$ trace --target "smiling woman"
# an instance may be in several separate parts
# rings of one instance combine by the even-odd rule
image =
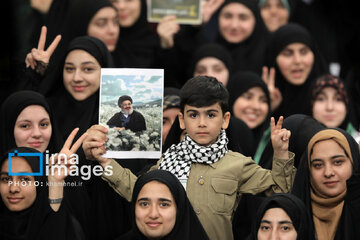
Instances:
[[[177,178],[170,172],[163,170],[153,170],[138,178],[134,187],[131,205],[132,206],[131,213],[133,227],[131,231],[116,240],[139,239],[162,239],[181,240],[185,239],[190,240],[200,240],[208,238],[192,207],[187,197],[185,190]]]
[[[53,134],[53,124],[52,113],[46,99],[39,93],[32,91],[21,91],[11,94],[3,103],[1,109],[1,149],[3,153],[17,146],[31,147],[43,152],[48,149],[51,152],[56,152],[61,143],[60,139],[56,139],[56,134]]]
[[[275,69],[275,85],[281,93],[282,97],[282,101],[276,109],[273,109],[273,116],[277,117],[281,115],[287,117],[293,114],[304,114],[311,115],[310,107],[311,91],[311,87],[316,78],[322,74],[326,74],[328,70],[324,60],[318,50],[316,44],[308,31],[303,27],[294,23],[290,23],[281,27],[273,33],[267,47],[266,53],[265,64],[267,67]]]
[[[344,131],[340,129],[325,129],[314,135],[309,142],[307,149],[302,158],[295,178],[292,192],[303,201],[312,217],[318,240],[329,239],[359,239],[360,233],[356,228],[358,220],[358,214],[360,210],[359,199],[360,199],[359,192],[360,184],[358,175],[359,159],[359,150],[358,145],[352,137]]]

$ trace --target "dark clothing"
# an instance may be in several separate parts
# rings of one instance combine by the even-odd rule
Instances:
[[[297,168],[301,157],[306,148],[309,141],[317,132],[326,128],[325,126],[317,121],[312,117],[307,115],[301,114],[294,114],[284,119],[283,127],[291,131],[291,136],[289,142],[289,150],[295,154],[294,166]],[[267,169],[271,169],[272,167],[273,149],[272,144],[270,141],[265,148],[260,160],[259,165]]]
[[[285,211],[291,220],[292,224],[295,229],[297,233],[297,240],[305,240],[303,239],[311,240],[315,240],[314,234],[314,230],[310,223],[311,219],[310,215],[306,212],[306,208],[304,204],[300,199],[295,196],[291,194],[275,194],[262,200],[263,201],[257,210],[252,226],[251,233],[249,240],[258,240],[257,234],[261,224],[261,221],[265,214],[267,210],[275,208],[280,208]]]
[[[318,48],[311,35],[305,28],[300,25],[293,23],[289,23],[277,29],[272,35],[267,45],[265,61],[265,66],[269,67],[274,67],[276,72],[275,79],[275,84],[282,94],[282,101],[279,107],[273,112],[272,116],[276,119],[281,116],[287,117],[294,114],[304,114],[311,115],[311,93],[313,84],[317,77],[328,72],[324,59],[318,50]],[[289,82],[281,72],[277,63],[277,58],[283,49],[293,43],[301,43],[310,48],[314,55],[314,62],[310,74],[302,85],[295,85]]]
[[[268,129],[270,121],[270,94],[267,86],[260,76],[260,75],[254,72],[250,71],[240,71],[232,75],[228,83],[227,88],[229,92],[229,101],[230,111],[233,116],[236,117],[233,113],[234,113],[234,105],[238,98],[251,89],[255,87],[260,87],[265,95],[267,103],[268,109],[267,115],[263,122],[257,126],[250,130],[254,137],[254,144],[255,152],[258,147],[266,129]]]
[[[161,238],[164,240],[168,239],[175,240],[188,240],[197,239],[195,240],[209,239],[196,214],[187,196],[185,189],[177,178],[170,172],[163,170],[154,170],[146,173],[137,179],[133,190],[131,206],[131,216],[132,230],[126,234],[116,239],[119,240],[128,240],[126,239],[136,240],[147,239],[140,231],[136,225],[135,208],[139,194],[144,185],[150,182],[155,181],[162,183],[169,189],[176,204],[177,209],[175,225],[169,234]]]
[[[111,127],[125,127],[125,129],[128,129],[134,132],[136,132],[146,130],[146,125],[145,120],[142,114],[134,110],[132,114],[127,117],[131,119],[130,120],[126,119],[126,118],[122,112],[117,113],[106,123]]]
[[[346,182],[346,195],[344,198],[344,203],[341,215],[336,229],[335,240],[345,240],[360,239],[360,230],[358,226],[360,221],[360,198],[359,157],[360,159],[358,145],[351,135],[350,135],[342,129],[336,128],[342,134],[346,137],[351,153],[347,152],[353,160],[353,172],[351,177]],[[304,202],[308,212],[313,216],[313,212],[311,192],[312,187],[310,182],[311,176],[308,155],[308,149],[306,149],[301,159],[294,181],[292,193],[298,197]],[[324,210],[328,207],[324,205]],[[311,224],[315,224],[313,220]]]
[[[48,198],[49,194],[48,188],[46,185],[47,178],[44,176],[34,176],[35,180],[38,184],[34,193],[36,197],[32,205],[27,208],[20,211],[11,211],[7,208],[2,200],[0,200],[0,223],[1,227],[0,234],[0,239],[13,240],[41,240],[46,239],[65,240],[69,239],[80,240],[84,240],[86,239],[83,227],[73,215],[71,205],[68,201],[67,192],[64,192],[64,198],[58,211],[54,212],[50,207]],[[32,172],[36,172],[42,167],[37,157],[31,156],[22,156],[23,159],[30,165]],[[18,151],[18,153],[41,153],[34,149],[25,147],[11,149],[11,152]],[[7,158],[7,153],[1,160],[0,167],[2,167]]]

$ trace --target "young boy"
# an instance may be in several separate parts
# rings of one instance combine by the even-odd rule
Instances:
[[[210,239],[222,239],[229,240],[233,239],[231,220],[242,193],[256,194],[265,191],[269,195],[275,192],[290,192],[294,171],[293,162],[294,154],[288,152],[288,147],[290,132],[285,129],[281,129],[283,119],[282,116],[276,125],[274,119],[271,120],[271,137],[274,149],[273,171],[263,169],[250,158],[227,149],[227,138],[224,130],[228,127],[230,116],[228,109],[228,91],[213,77],[199,76],[188,80],[181,90],[180,95],[181,100],[179,117],[181,129],[186,129],[187,134],[182,142],[169,148],[162,157],[152,169],[164,169],[173,173],[183,183],[190,201]],[[118,193],[129,201],[131,201],[132,190],[137,177],[129,170],[123,168],[113,160],[101,157],[105,150],[103,145],[106,140],[106,128],[97,125],[88,130],[88,136],[83,145],[84,150],[88,159],[96,160],[104,167],[110,164],[113,168],[113,175],[101,177]]]

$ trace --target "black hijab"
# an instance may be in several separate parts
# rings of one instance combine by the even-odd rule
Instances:
[[[61,66],[57,70],[57,75],[58,81],[62,83],[62,85],[55,94],[48,99],[51,108],[54,109],[54,116],[58,124],[58,129],[61,129],[63,139],[65,140],[74,128],[79,127],[80,129],[77,137],[81,136],[89,127],[98,122],[99,91],[97,91],[86,99],[82,101],[78,101],[72,97],[72,96],[65,88],[63,82],[63,68],[66,57],[65,55]],[[111,56],[105,44],[100,40],[96,38],[88,36],[81,36],[83,37],[78,37],[72,40],[66,51],[67,55],[73,50],[79,49],[85,51],[94,57],[99,63],[102,68],[112,67],[112,61]]]
[[[131,240],[140,239],[146,239],[146,237],[141,233],[136,225],[135,218],[135,208],[139,194],[144,185],[152,181],[156,181],[165,184],[169,189],[175,201],[177,207],[176,222],[171,232],[166,236],[161,239],[182,240],[186,239],[189,240],[194,239],[198,240],[203,239],[209,239],[206,233],[197,217],[187,196],[184,188],[177,178],[170,172],[163,170],[153,170],[139,177],[134,186],[131,205],[131,220],[133,228],[130,232],[117,239],[133,239]]]
[[[360,221],[360,186],[359,163],[359,146],[353,138],[345,131],[336,127],[335,130],[344,135],[350,148],[351,155],[353,162],[353,172],[351,177],[346,181],[347,189],[342,212],[336,231],[335,240],[346,239],[360,239],[360,230],[357,225]],[[310,192],[311,187],[308,155],[308,148],[307,148],[303,155],[297,171],[292,190],[292,193],[298,197],[304,202],[308,212],[313,216],[312,207],[312,202]]]
[[[61,3],[56,2],[52,3],[58,5],[64,4],[61,8],[66,8],[60,11],[66,11],[66,14],[57,15],[57,13],[59,6],[53,10],[49,13],[51,18],[60,19],[62,27],[55,35],[54,30],[50,28],[50,36],[47,36],[47,43],[51,43],[57,34],[62,34],[62,39],[51,57],[49,65],[43,80],[41,82],[39,90],[45,97],[49,97],[56,93],[63,84],[62,77],[59,81],[58,74],[58,66],[62,66],[64,60],[69,52],[69,45],[72,40],[78,37],[88,35],[88,27],[92,19],[97,12],[103,8],[108,7],[114,8],[109,0],[72,0],[68,1],[60,1]],[[48,20],[56,23],[60,20]],[[50,27],[54,25],[53,23]]]
[[[280,208],[284,210],[287,214],[291,220],[293,225],[296,230],[298,240],[310,240],[315,239],[314,231],[312,225],[310,225],[311,221],[310,215],[308,213],[304,204],[300,199],[295,196],[291,194],[275,194],[271,196],[264,199],[259,208],[255,216],[253,225],[250,239],[258,240],[257,235],[261,222],[261,221],[267,210],[274,208]]]
[[[52,133],[51,138],[49,144],[47,148],[50,152],[55,152],[59,151],[62,143],[62,141],[58,136],[55,126],[55,121],[54,121],[52,112],[44,96],[39,93],[33,91],[26,90],[15,92],[8,97],[3,103],[1,107],[1,155],[7,151],[12,148],[16,147],[16,144],[14,136],[14,129],[17,118],[22,111],[27,107],[31,105],[38,105],[43,107],[49,115],[50,120],[52,125]]]
[[[268,113],[264,121],[260,125],[253,129],[251,131],[254,137],[254,144],[256,149],[263,135],[265,130],[269,128],[270,124],[270,97],[269,92],[267,86],[260,76],[254,72],[246,71],[241,71],[243,72],[238,72],[231,77],[229,82],[227,88],[229,92],[229,105],[233,116],[233,108],[234,104],[239,97],[250,89],[254,87],[260,87],[265,94],[267,101],[268,109]]]
[[[297,167],[300,161],[302,155],[306,148],[307,144],[313,135],[317,133],[317,132],[326,128],[323,124],[320,123],[310,116],[302,114],[294,114],[284,119],[283,127],[291,131],[291,136],[289,142],[289,151],[295,153],[294,167]],[[271,142],[269,142],[266,147],[260,160],[259,165],[267,169],[272,169],[273,150]]]
[[[21,156],[30,166],[33,173],[39,172],[42,167],[43,171],[43,175],[39,176],[34,176],[36,185],[36,198],[33,204],[26,209],[19,211],[11,211],[4,205],[3,201],[0,201],[0,224],[2,227],[0,231],[0,238],[10,240],[43,240],[48,239],[65,240],[69,239],[83,240],[85,239],[85,235],[83,227],[71,212],[71,209],[67,201],[66,192],[64,192],[64,199],[58,211],[54,212],[51,208],[48,201],[49,193],[47,185],[47,178],[45,174],[45,168],[46,164],[44,156],[42,165],[40,165],[39,156]],[[43,154],[33,148],[23,147],[19,147],[10,150],[2,157],[0,166],[2,166],[9,156],[9,153],[13,153],[17,150],[17,154],[22,153]]]
[[[222,37],[219,31],[218,35],[215,41],[220,44],[224,46],[231,54],[233,62],[232,70],[237,71],[249,70],[261,74],[262,70],[262,60],[264,56],[266,44],[269,34],[261,17],[259,8],[256,1],[250,0],[226,0],[220,7],[217,12],[220,15],[221,10],[226,6],[231,3],[239,3],[250,9],[253,14],[255,18],[255,24],[254,29],[252,33],[247,39],[242,42],[236,44],[227,42],[223,36]]]
[[[114,60],[116,64],[119,62],[118,58],[122,55],[124,55],[122,49],[126,49],[125,55],[131,57],[133,59],[123,59],[121,63],[127,67],[148,68],[153,66],[155,58],[155,52],[160,48],[160,44],[158,36],[154,33],[153,33],[147,20],[147,7],[146,0],[140,0],[141,8],[139,17],[132,26],[126,27],[121,27],[119,39],[117,47],[122,50],[115,50],[114,56]]]
[[[189,66],[188,73],[189,78],[193,77],[193,75],[195,71],[197,63],[204,58],[209,57],[213,57],[218,59],[224,63],[229,72],[229,77],[232,70],[232,65],[233,65],[231,56],[229,52],[222,46],[218,44],[214,43],[208,43],[199,47],[194,53],[192,57],[192,60]]]
[[[275,67],[276,72],[275,79],[275,84],[279,89],[282,95],[282,101],[279,107],[275,111],[273,115],[276,119],[280,116],[288,117],[289,116],[297,113],[311,115],[310,108],[311,92],[313,84],[316,78],[322,74],[327,73],[327,68],[324,60],[320,54],[309,32],[303,27],[294,23],[289,23],[277,29],[273,34],[267,45],[265,61],[265,65],[269,67]],[[298,86],[289,83],[282,74],[276,62],[277,57],[286,46],[293,43],[302,43],[310,48],[314,55],[314,61],[312,69],[306,81],[302,85]]]

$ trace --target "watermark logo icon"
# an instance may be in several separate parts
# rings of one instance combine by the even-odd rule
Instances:
[[[12,153],[8,153],[8,163],[9,161],[8,168],[8,175],[11,176],[21,176],[25,175],[30,176],[43,176],[43,154],[41,153],[30,153],[28,152],[24,153],[20,153],[16,150]],[[38,157],[40,165],[39,165],[40,167],[38,172],[31,172],[27,173],[21,172],[12,172],[12,167],[11,160],[12,162],[12,157]]]

